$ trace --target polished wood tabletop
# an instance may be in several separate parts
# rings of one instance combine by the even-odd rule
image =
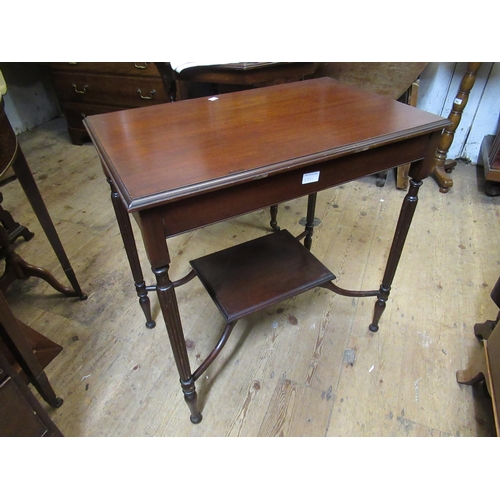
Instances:
[[[87,117],[85,123],[129,211],[133,211],[254,179],[387,144],[442,128],[447,122],[434,115],[393,100],[341,84],[329,77],[288,84],[190,100]]]

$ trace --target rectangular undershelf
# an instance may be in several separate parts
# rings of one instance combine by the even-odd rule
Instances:
[[[227,322],[231,322],[335,279],[335,275],[324,266],[317,258],[286,230],[282,230],[191,261],[190,264],[205,287]]]

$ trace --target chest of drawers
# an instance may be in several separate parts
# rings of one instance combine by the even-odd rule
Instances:
[[[58,62],[49,64],[51,74],[55,90],[61,107],[66,117],[69,135],[73,144],[81,144],[86,141],[88,137],[82,121],[85,116],[138,107],[170,102],[170,96],[166,90],[161,77],[154,63],[130,63],[126,62],[114,63],[99,62],[69,63]]]

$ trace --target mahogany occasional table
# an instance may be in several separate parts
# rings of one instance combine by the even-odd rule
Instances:
[[[341,84],[329,77],[293,83],[88,117],[83,121],[99,154],[110,187],[113,204],[141,303],[150,327],[154,326],[149,305],[148,291],[156,290],[180,378],[181,387],[194,424],[200,422],[195,382],[222,349],[236,321],[246,315],[316,286],[323,286],[337,293],[353,297],[377,296],[371,330],[377,331],[418,199],[417,194],[423,179],[430,174],[433,156],[443,129],[449,124],[448,120],[384,97]],[[410,189],[405,197],[380,289],[367,291],[352,291],[339,288],[333,282],[335,276],[315,258],[310,250],[316,197],[318,191],[410,162]],[[306,195],[309,196],[306,230],[296,239],[287,231],[279,231],[190,262],[193,269],[185,278],[172,282],[169,276],[170,258],[167,239],[175,235]],[[196,276],[201,280],[226,320],[226,326],[218,343],[195,372],[191,371],[177,302],[175,289]],[[156,286],[145,286],[128,214],[133,215],[140,227],[147,255],[156,278]],[[304,246],[296,241],[305,237]]]

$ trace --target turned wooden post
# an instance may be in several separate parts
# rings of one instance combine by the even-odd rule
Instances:
[[[157,293],[165,322],[176,365],[180,376],[180,382],[185,401],[191,413],[190,418],[191,422],[195,424],[200,423],[202,419],[202,414],[198,411],[197,398],[197,393],[195,387],[195,381],[191,371],[187,350],[182,327],[174,286],[168,275],[169,265],[162,268],[152,268],[157,280]]]
[[[152,317],[151,307],[147,289],[144,279],[132,228],[129,216],[111,179],[107,178],[111,191],[111,199],[120,231],[121,236],[132,273],[136,290],[140,305],[146,318],[146,327],[151,329],[157,325]]]
[[[185,401],[191,413],[190,418],[191,422],[196,424],[202,421],[202,416],[198,409],[195,381],[190,365],[175,289],[175,285],[171,280],[169,276],[170,257],[165,234],[157,229],[163,226],[162,212],[154,209],[140,212],[139,223],[152,271],[156,277],[156,291],[177,369],[179,374],[181,386]]]
[[[475,82],[477,73],[482,63],[474,62],[468,64],[466,72],[462,79],[461,84],[448,119],[452,122],[443,132],[435,154],[434,164],[432,173],[440,187],[440,192],[446,193],[453,184],[453,180],[446,174],[451,172],[456,165],[456,161],[450,160],[446,161],[447,154],[453,141],[455,132],[461,120],[462,115],[468,100],[470,92]]]
[[[394,237],[387,262],[385,271],[374,310],[373,322],[369,325],[369,330],[376,333],[379,329],[378,325],[380,318],[385,309],[390,292],[392,283],[394,278],[404,245],[411,223],[418,201],[418,192],[423,182],[410,179],[410,186],[408,192],[404,198]]]

